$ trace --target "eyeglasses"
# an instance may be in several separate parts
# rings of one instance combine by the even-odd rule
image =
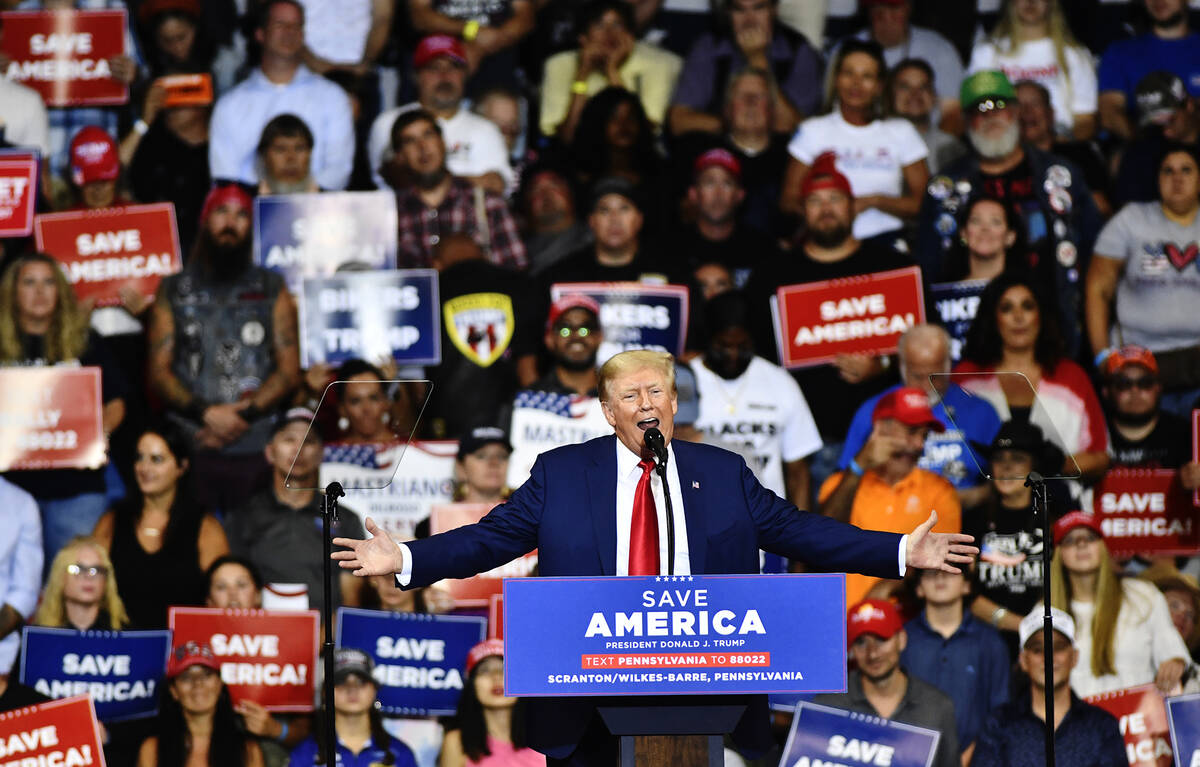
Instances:
[[[1004,99],[998,98],[996,99],[985,99],[977,103],[975,108],[978,115],[985,115],[995,111],[1007,109],[1010,104]]]
[[[581,338],[585,338],[596,331],[595,327],[591,325],[584,325],[573,327],[564,325],[558,327],[557,332],[560,337],[565,339],[575,335]]]
[[[67,566],[66,570],[68,574],[88,578],[106,577],[109,571],[107,567],[96,565],[87,565],[78,563],[74,563]]]
[[[1157,379],[1151,376],[1146,376],[1135,378],[1131,378],[1124,376],[1117,376],[1112,379],[1111,385],[1115,391],[1121,392],[1125,392],[1136,387],[1144,391],[1149,391],[1154,389],[1158,384]]]

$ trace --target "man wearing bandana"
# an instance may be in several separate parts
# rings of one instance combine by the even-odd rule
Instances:
[[[271,417],[300,380],[296,306],[281,276],[251,263],[251,198],[240,186],[229,184],[213,188],[204,203],[197,240],[183,271],[164,280],[159,289],[149,322],[149,382],[156,395],[164,402],[168,418],[192,439],[194,483],[201,508],[230,509],[246,497],[265,467],[261,456],[271,430]]]

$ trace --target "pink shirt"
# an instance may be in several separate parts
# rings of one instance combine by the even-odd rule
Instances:
[[[532,749],[526,748],[516,750],[510,742],[501,741],[489,735],[487,739],[487,746],[491,753],[478,761],[473,761],[468,758],[467,763],[470,767],[545,767],[546,759],[544,755]]]

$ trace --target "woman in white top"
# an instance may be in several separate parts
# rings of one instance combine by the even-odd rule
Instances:
[[[1050,93],[1057,133],[1083,140],[1091,139],[1095,132],[1098,95],[1096,71],[1089,52],[1075,41],[1058,0],[1009,0],[992,35],[975,45],[968,68],[970,73],[982,70],[1001,69],[1011,82],[1032,81],[1044,86]]]
[[[927,149],[918,132],[906,119],[882,119],[882,97],[887,70],[881,48],[875,42],[847,39],[840,47],[832,68],[829,113],[803,121],[789,144],[790,160],[780,202],[783,211],[801,214],[800,186],[816,157],[828,151],[835,152],[837,169],[849,179],[854,196],[856,217],[853,224],[853,236],[861,240],[902,228],[904,220],[917,217],[929,175],[926,163]]]
[[[1172,622],[1166,600],[1154,585],[1138,579],[1119,577],[1102,535],[1099,519],[1089,513],[1074,510],[1058,521],[1053,527],[1055,550],[1050,572],[1052,605],[1069,612],[1076,622],[1076,647],[1081,657],[1070,676],[1072,689],[1081,698],[1153,682],[1164,695],[1178,694],[1183,673],[1187,667],[1188,649]]]

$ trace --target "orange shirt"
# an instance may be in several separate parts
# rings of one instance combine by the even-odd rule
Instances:
[[[860,528],[907,534],[927,519],[931,510],[937,510],[938,520],[932,531],[946,533],[961,533],[961,507],[955,488],[941,476],[919,468],[915,469],[892,487],[878,474],[869,470],[863,476],[854,498],[849,521]],[[847,574],[847,608],[865,598],[870,589],[882,579],[855,574]],[[823,502],[831,495],[841,481],[842,473],[838,471],[823,482],[818,499]]]

